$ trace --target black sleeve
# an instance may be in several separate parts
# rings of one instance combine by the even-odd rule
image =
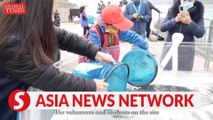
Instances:
[[[78,35],[70,32],[68,32],[62,29],[55,27],[56,31],[56,35],[58,40],[59,48],[63,50],[67,50],[67,51],[82,55],[83,56],[85,56],[89,58],[90,59],[94,60],[95,58],[96,53],[101,49],[95,45],[95,44],[88,40],[83,37],[79,37]]]
[[[148,2],[148,5],[151,11],[152,9],[158,12],[159,14],[160,12],[160,10],[155,7],[151,2]]]
[[[26,51],[19,56],[19,57],[15,59],[14,57],[16,56],[18,50],[17,47],[17,43],[15,44],[5,45],[4,49],[0,51],[0,73],[4,73],[9,75],[16,79],[18,81],[29,85],[42,90],[49,91],[94,91],[96,90],[96,86],[95,81],[78,78],[69,73],[62,72],[57,68],[51,65],[45,64],[40,63],[38,67],[34,65],[30,56],[27,51]],[[76,47],[73,51],[77,50],[77,48]]]

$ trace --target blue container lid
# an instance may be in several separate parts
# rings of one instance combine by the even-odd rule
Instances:
[[[129,52],[123,57],[122,62],[123,62],[127,63],[130,67],[130,76],[127,82],[132,85],[137,86],[144,86],[150,84],[155,78],[157,74],[158,67],[156,59],[151,55],[148,51],[140,49],[136,49]]]

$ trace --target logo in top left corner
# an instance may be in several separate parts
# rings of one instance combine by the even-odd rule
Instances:
[[[16,15],[20,14],[21,15],[25,15],[27,12],[27,7],[26,3],[8,3],[4,4],[4,14],[9,15],[9,14]]]
[[[12,92],[11,92],[8,99],[8,103],[11,109],[15,111],[20,112],[24,111],[29,107],[30,103],[30,98],[29,94],[25,91],[21,90],[16,90]]]

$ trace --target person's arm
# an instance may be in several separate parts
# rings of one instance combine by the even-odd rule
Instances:
[[[169,12],[168,13],[166,17],[162,23],[161,24],[160,29],[163,33],[164,32],[168,31],[175,27],[176,24],[177,26],[176,20],[175,22],[175,18],[171,18],[171,16]]]
[[[105,54],[99,51],[102,50],[96,45],[90,41],[83,37],[79,37],[77,34],[71,33],[68,32],[62,29],[58,28],[56,28],[57,38],[58,40],[59,48],[63,50],[67,50],[68,52],[72,52],[80,55],[85,56],[90,59],[93,60],[97,60],[104,64],[112,62],[113,64],[115,61],[111,55]]]
[[[151,19],[151,12],[148,5],[149,4],[145,4],[145,14],[141,20],[147,22]]]
[[[89,30],[88,35],[88,40],[92,42],[97,46],[101,48],[101,40],[99,36],[95,31],[91,30]]]
[[[188,26],[192,34],[196,36],[198,38],[204,37],[203,36],[205,33],[204,25],[204,21],[202,17],[196,24],[194,21],[190,22],[192,23],[188,25],[190,26]]]
[[[131,20],[135,19],[133,18],[133,14],[130,14],[130,5],[128,4],[125,9],[124,14],[124,16],[130,20]]]
[[[52,65],[45,64],[43,63],[39,63],[39,66],[34,66],[36,65],[32,62],[32,58],[26,50],[16,59],[14,58],[16,55],[18,50],[17,43],[19,42],[13,42],[16,40],[12,39],[6,41],[14,41],[12,42],[7,42],[10,44],[6,44],[3,46],[5,46],[0,53],[0,64],[1,68],[0,69],[0,73],[4,73],[9,75],[16,79],[18,81],[42,90],[49,91],[96,91],[96,83],[92,80],[88,80],[80,78],[78,78],[69,73],[62,72],[57,68],[56,68]]]
[[[119,39],[125,42],[128,42],[132,44],[141,48],[142,49],[146,50],[150,47],[149,46],[147,42],[143,37],[139,35],[135,32],[130,30],[126,30],[128,31],[121,31],[119,34]]]
[[[151,2],[147,1],[149,2],[147,2],[149,7],[151,8],[149,9],[152,9],[159,13],[160,13],[160,10],[154,6]]]
[[[84,14],[82,14],[82,18],[83,20],[87,20],[87,16]]]
[[[89,41],[83,37],[78,36],[77,34],[71,33],[59,28],[55,27],[56,31],[56,35],[58,40],[59,47],[61,50],[65,50],[69,52],[74,52],[72,53],[80,54],[80,55],[88,57],[90,59],[94,60],[95,58],[96,53],[101,49],[93,43]]]

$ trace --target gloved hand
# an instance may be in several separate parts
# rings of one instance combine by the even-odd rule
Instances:
[[[115,61],[113,57],[109,54],[108,54],[98,51],[95,57],[95,59],[103,63],[104,64],[111,63],[115,63]]]

